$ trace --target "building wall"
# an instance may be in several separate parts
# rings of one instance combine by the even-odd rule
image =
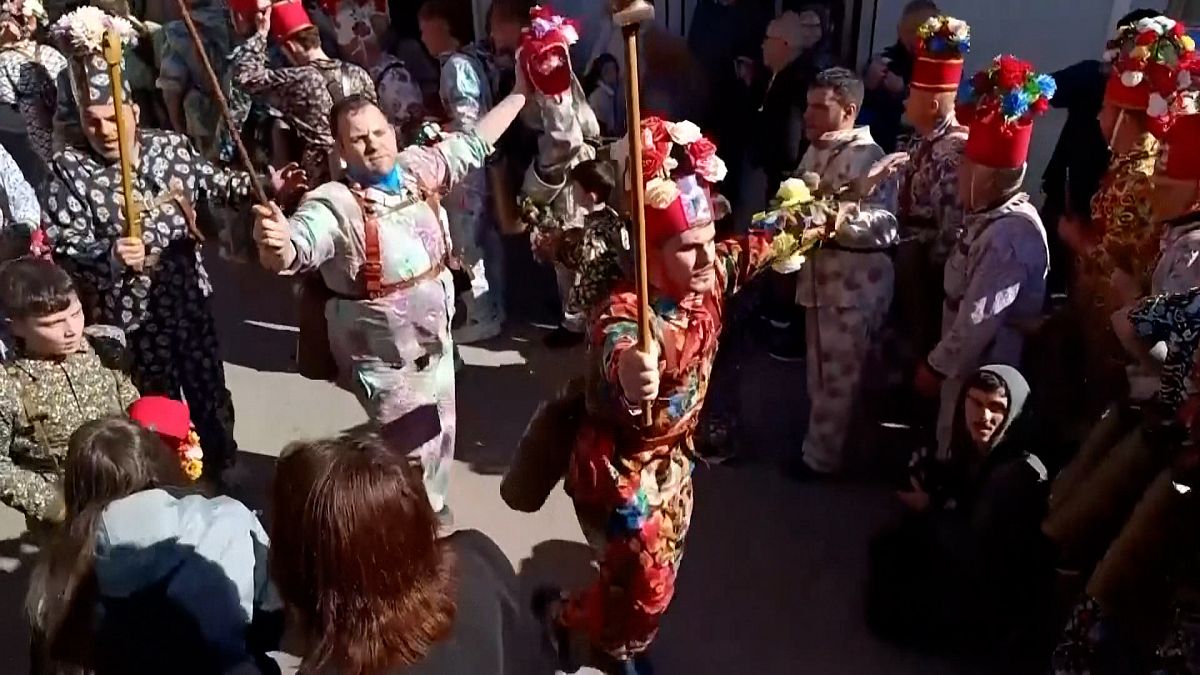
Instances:
[[[972,47],[966,63],[966,74],[974,73],[999,53],[1012,53],[1031,62],[1039,71],[1052,72],[1083,60],[1100,58],[1115,21],[1135,6],[1166,10],[1167,0],[1023,0],[937,0],[946,13],[967,21],[972,27]],[[896,23],[907,0],[863,0],[863,30],[860,34],[859,61],[865,64],[871,54],[896,41]],[[1031,149],[1026,189],[1040,201],[1040,178],[1054,147],[1066,115],[1064,111],[1054,110],[1038,120]]]

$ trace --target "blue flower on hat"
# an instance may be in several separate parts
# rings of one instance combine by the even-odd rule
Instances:
[[[1057,91],[1057,84],[1052,76],[1046,74],[1042,74],[1037,76],[1036,80],[1038,88],[1043,96],[1044,96],[1048,99],[1052,99]]]
[[[930,39],[929,49],[932,54],[940,54],[947,50],[948,46],[946,39],[940,36],[935,36]]]
[[[1029,111],[1030,101],[1028,96],[1022,89],[1008,94],[1003,97],[1002,106],[1005,117],[1012,118],[1018,118],[1023,116]]]

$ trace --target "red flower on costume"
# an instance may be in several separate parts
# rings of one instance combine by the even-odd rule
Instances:
[[[670,603],[674,590],[675,572],[669,565],[657,564],[648,554],[642,554],[641,561],[643,569],[636,577],[631,591],[639,608],[648,613],[655,615],[665,612]]]

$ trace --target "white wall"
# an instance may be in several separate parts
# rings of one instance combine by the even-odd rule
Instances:
[[[997,54],[1010,53],[1029,61],[1041,72],[1051,72],[1085,59],[1098,59],[1112,30],[1111,25],[1133,6],[1166,10],[1167,0],[1091,0],[938,0],[945,13],[966,20],[972,27],[972,47],[966,63],[966,76],[978,70]],[[869,58],[871,25],[870,8],[876,6],[878,13],[875,23],[874,52],[895,42],[898,16],[907,0],[864,0],[864,30],[860,33],[859,62],[865,64]],[[1041,175],[1057,141],[1066,112],[1054,110],[1038,120],[1031,149],[1026,189],[1039,199]]]

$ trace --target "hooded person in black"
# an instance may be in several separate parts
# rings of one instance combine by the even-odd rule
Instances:
[[[909,511],[899,524],[880,533],[871,544],[868,589],[868,618],[874,630],[888,637],[945,647],[996,637],[1006,642],[1013,638],[1012,630],[1027,631],[1040,613],[1038,604],[1049,597],[1049,550],[1038,529],[1046,507],[1048,477],[1043,464],[1029,449],[1023,413],[1030,390],[1023,376],[1011,366],[991,365],[980,368],[965,384],[959,399],[952,443],[946,457],[917,459],[913,465],[912,490],[898,495]]]

